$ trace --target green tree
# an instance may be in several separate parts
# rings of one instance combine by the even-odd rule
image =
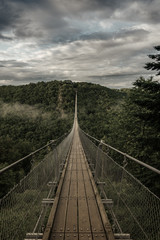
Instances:
[[[154,62],[150,62],[146,63],[145,68],[148,70],[155,70],[159,72],[155,75],[160,75],[160,54],[151,54],[153,55],[148,55],[149,57],[150,58],[154,60]],[[158,51],[160,51],[160,46],[155,46],[154,48]]]
[[[141,78],[137,80],[134,84],[135,87],[134,88],[132,91],[131,97],[133,102],[141,108],[141,112],[137,113],[138,117],[146,122],[147,125],[150,126],[155,129],[156,133],[160,131],[160,120],[159,122],[160,116],[160,83],[157,81],[153,81],[153,78],[146,80],[145,79],[141,77]]]
[[[110,145],[114,146],[122,151],[126,152],[130,155],[158,169],[160,168],[159,157],[160,159],[160,121],[159,123],[160,115],[160,83],[151,79],[145,79],[142,77],[135,81],[133,89],[128,92],[128,96],[124,104],[119,111],[115,110],[108,115],[109,119],[109,130],[106,134],[106,139],[109,141]],[[151,171],[144,168],[138,165],[131,161],[129,161],[128,166],[129,171],[135,176],[146,186],[158,196],[160,191],[159,176]],[[117,156],[113,156],[116,161],[120,161],[122,164],[122,159],[117,158]]]

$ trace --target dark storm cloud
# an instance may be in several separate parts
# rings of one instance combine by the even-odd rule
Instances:
[[[49,1],[39,0],[7,0],[5,1],[1,1],[0,4],[0,31],[6,31],[12,29],[14,32],[15,36],[25,38],[37,37],[38,38],[43,36],[43,32],[47,32],[51,28],[55,30],[55,28],[59,28],[65,26],[65,22],[61,17],[57,9],[56,8],[52,9],[50,9],[50,5],[46,3]]]
[[[19,17],[19,13],[16,11],[15,13],[14,10],[6,0],[6,2],[2,1],[0,3],[0,30],[4,30],[8,28],[13,27],[15,23],[18,19]]]
[[[159,23],[160,21],[160,14],[159,9],[153,9],[150,13],[150,21],[155,23]]]
[[[100,8],[108,7],[114,9],[118,8],[123,5],[127,2],[131,2],[130,1],[134,2],[136,0],[125,0],[121,1],[117,0],[93,0],[95,1],[89,0],[90,2],[90,4],[91,6],[93,2],[93,6]]]
[[[38,28],[39,29],[36,29],[32,28],[30,23],[26,21],[27,22],[24,22],[20,24],[18,24],[18,25],[14,32],[16,36],[16,37],[21,38],[38,38],[43,36],[43,31]]]
[[[87,10],[90,11],[88,10],[99,12],[100,13],[96,13],[98,18],[102,18],[102,19],[107,17],[109,18],[114,16],[116,10],[117,11],[119,12],[117,19],[124,19],[132,21],[138,21],[136,22],[143,20],[147,22],[158,24],[160,22],[159,5],[159,0],[122,0],[124,1],[116,0],[89,0],[88,2],[88,6],[89,6]],[[133,7],[130,9],[131,5]]]
[[[137,74],[142,75],[144,71],[143,67],[147,57],[147,54],[151,53],[152,46],[157,45],[160,38],[159,32],[156,26],[159,28],[160,18],[159,10],[160,12],[159,0],[78,0],[0,0],[0,65],[1,70],[0,73],[1,84],[10,81],[27,83],[41,80],[46,81],[57,79],[69,79],[73,80],[80,79],[107,84],[115,83],[114,87],[124,86],[133,79]],[[119,80],[124,78],[124,82]]]
[[[135,2],[137,3],[141,2],[150,3],[155,1],[153,0],[122,0],[124,1],[116,0],[92,0],[94,1],[90,0],[89,0],[91,4],[92,3],[96,3],[96,6],[98,6],[103,8],[104,6],[107,7],[111,7],[115,9],[116,8],[123,6],[127,4],[130,4]]]
[[[137,8],[130,12],[130,19],[137,21],[142,18],[144,18],[148,21],[159,22],[160,18],[159,9],[155,9],[151,7],[146,8],[142,9],[144,12],[148,11],[147,14],[139,14],[138,10],[138,6],[143,7],[143,4],[152,3],[157,1],[155,0],[141,0],[137,1],[133,0],[126,0],[122,1],[116,0],[89,0],[85,1],[73,0],[64,0],[60,1],[54,0],[7,0],[5,1],[1,1],[0,6],[0,30],[5,30],[10,28],[14,29],[14,33],[16,37],[21,38],[30,38],[45,39],[52,42],[58,42],[73,41],[79,39],[99,39],[97,38],[104,39],[110,37],[106,33],[102,33],[80,34],[82,30],[80,26],[72,26],[72,21],[67,22],[66,18],[75,19],[77,18],[80,22],[85,24],[85,20],[91,18],[90,21],[94,18],[98,20],[103,19],[109,17],[113,15],[115,10],[117,9],[120,11],[119,18],[125,18],[125,14],[127,17],[127,11],[130,4],[137,4]],[[121,10],[123,10],[126,9],[126,13],[121,15]],[[87,15],[90,13],[93,15]]]
[[[12,2],[21,3],[29,5],[28,4],[34,5],[32,4],[39,4],[45,2],[42,0],[12,0]]]

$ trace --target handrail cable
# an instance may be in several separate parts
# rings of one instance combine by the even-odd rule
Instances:
[[[160,174],[160,170],[157,169],[137,159],[133,157],[132,157],[129,155],[109,145],[103,142],[102,141],[95,138],[85,132],[81,129],[83,133],[92,139],[93,139],[99,143],[105,146],[106,146],[111,149],[121,154],[129,159],[134,161],[143,166],[153,171],[158,174]]]
[[[71,130],[69,131],[60,137],[54,140],[50,140],[50,143],[49,143],[38,149],[33,152],[32,152],[24,157],[9,165],[1,169],[0,170],[0,174],[4,173],[6,171],[14,166],[28,158],[33,155],[40,151],[56,142],[67,135]]]

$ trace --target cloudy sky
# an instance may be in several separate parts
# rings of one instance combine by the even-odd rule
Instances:
[[[146,62],[150,60],[147,55],[155,52],[153,46],[160,45],[160,0],[55,0],[0,0],[0,85],[6,85],[10,84],[15,85],[25,84],[32,82],[70,79],[74,81],[86,81],[100,84],[112,88],[116,88],[131,87],[133,82],[140,76],[146,77],[155,74],[143,68]]]

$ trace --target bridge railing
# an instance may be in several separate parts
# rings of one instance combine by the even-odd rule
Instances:
[[[50,213],[48,207],[51,201],[49,201],[47,205],[47,200],[53,200],[55,188],[59,180],[60,174],[60,167],[63,166],[65,160],[70,147],[73,135],[73,129],[69,135],[64,138],[58,145],[54,142],[53,148],[44,158],[38,165],[34,166],[28,174],[16,185],[14,187],[9,193],[0,200],[0,240],[23,240],[27,232],[30,233],[42,232],[45,224],[46,219],[46,212]],[[1,171],[1,175],[5,174],[7,178],[7,171],[10,171],[10,167],[4,171]],[[27,156],[30,157],[30,155]]]
[[[121,166],[116,162],[112,158],[109,154],[103,151],[103,143],[98,142],[101,145],[97,146],[93,141],[95,140],[80,129],[80,135],[83,147],[89,163],[94,173],[95,181],[97,182],[102,200],[106,205],[106,210],[109,214],[113,229],[115,233],[126,233],[130,234],[131,239],[136,240],[160,240],[160,224],[159,220],[160,212],[160,199],[155,195],[138,180],[131,174],[125,169],[125,160],[123,166]]]

